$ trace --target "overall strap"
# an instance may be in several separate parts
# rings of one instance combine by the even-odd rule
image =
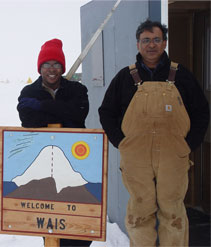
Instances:
[[[131,76],[132,76],[135,83],[133,84],[136,86],[141,85],[142,81],[139,74],[135,64],[133,64],[129,66]]]
[[[135,83],[133,84],[136,86],[141,85],[142,81],[139,74],[135,64],[133,64],[129,66],[131,76],[132,76]],[[175,81],[175,77],[178,65],[179,64],[171,61],[170,69],[168,79],[167,81],[170,83],[174,83]]]
[[[168,79],[167,81],[170,83],[174,83],[175,81],[175,77],[178,65],[179,64],[171,61],[170,69]]]

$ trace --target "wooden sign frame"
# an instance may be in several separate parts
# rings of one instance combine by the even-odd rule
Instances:
[[[44,236],[42,237],[105,241],[106,239],[107,186],[108,141],[107,137],[102,129],[42,128],[0,127],[0,233],[4,234]]]

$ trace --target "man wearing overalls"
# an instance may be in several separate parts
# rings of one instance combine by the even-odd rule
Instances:
[[[136,33],[138,53],[136,64],[124,68],[117,73],[108,88],[99,111],[101,124],[112,144],[119,149],[121,157],[120,169],[122,173],[123,182],[130,195],[125,223],[130,239],[130,247],[156,246],[157,237],[161,246],[188,246],[188,221],[184,204],[184,199],[188,185],[188,172],[190,165],[189,154],[200,145],[207,129],[209,120],[209,105],[198,83],[191,73],[181,65],[170,61],[165,51],[167,39],[167,28],[160,23],[147,20],[138,27]],[[156,228],[156,217],[159,222]]]

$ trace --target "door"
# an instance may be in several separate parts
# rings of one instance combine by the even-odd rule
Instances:
[[[180,1],[171,1],[169,4],[169,56],[171,60],[178,62],[184,65],[193,73],[198,80],[208,100],[210,101],[211,92],[210,77],[210,6],[211,2],[195,1],[190,2]],[[190,180],[188,192],[185,201],[187,206],[194,206],[201,207],[205,212],[210,213],[210,127],[209,127],[203,143],[194,153],[191,153],[191,160],[193,160],[195,165],[190,169],[189,176]]]

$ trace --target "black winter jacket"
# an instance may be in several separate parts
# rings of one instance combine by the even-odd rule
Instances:
[[[102,103],[99,109],[100,121],[109,139],[114,146],[118,147],[119,143],[125,137],[121,129],[121,124],[127,108],[131,100],[137,89],[131,76],[129,71],[129,67],[125,67],[117,73],[111,82],[107,90]],[[189,71],[179,64],[175,79],[175,85],[180,93],[187,111],[189,115],[191,123],[191,127],[186,139],[187,142],[192,151],[199,146],[203,139],[207,129],[209,121],[209,105],[198,83],[194,77]],[[136,66],[143,82],[146,81],[167,81],[170,67],[170,61],[165,51],[164,52],[158,65],[154,70],[151,70],[144,65],[140,54],[137,55],[137,59]]]
[[[31,98],[35,98],[41,102],[41,109],[38,111],[32,109],[28,107],[21,108],[18,103],[17,109],[19,112],[20,119],[23,127],[32,127],[36,128],[41,127],[47,127],[48,124],[53,123],[61,123],[63,127],[80,128],[85,128],[85,119],[88,113],[89,109],[89,105],[87,92],[87,88],[79,82],[65,80],[62,76],[60,86],[57,92],[56,91],[55,100],[52,96],[42,85],[42,77],[40,76],[35,82],[29,85],[25,86],[22,90],[18,100],[26,97]]]

